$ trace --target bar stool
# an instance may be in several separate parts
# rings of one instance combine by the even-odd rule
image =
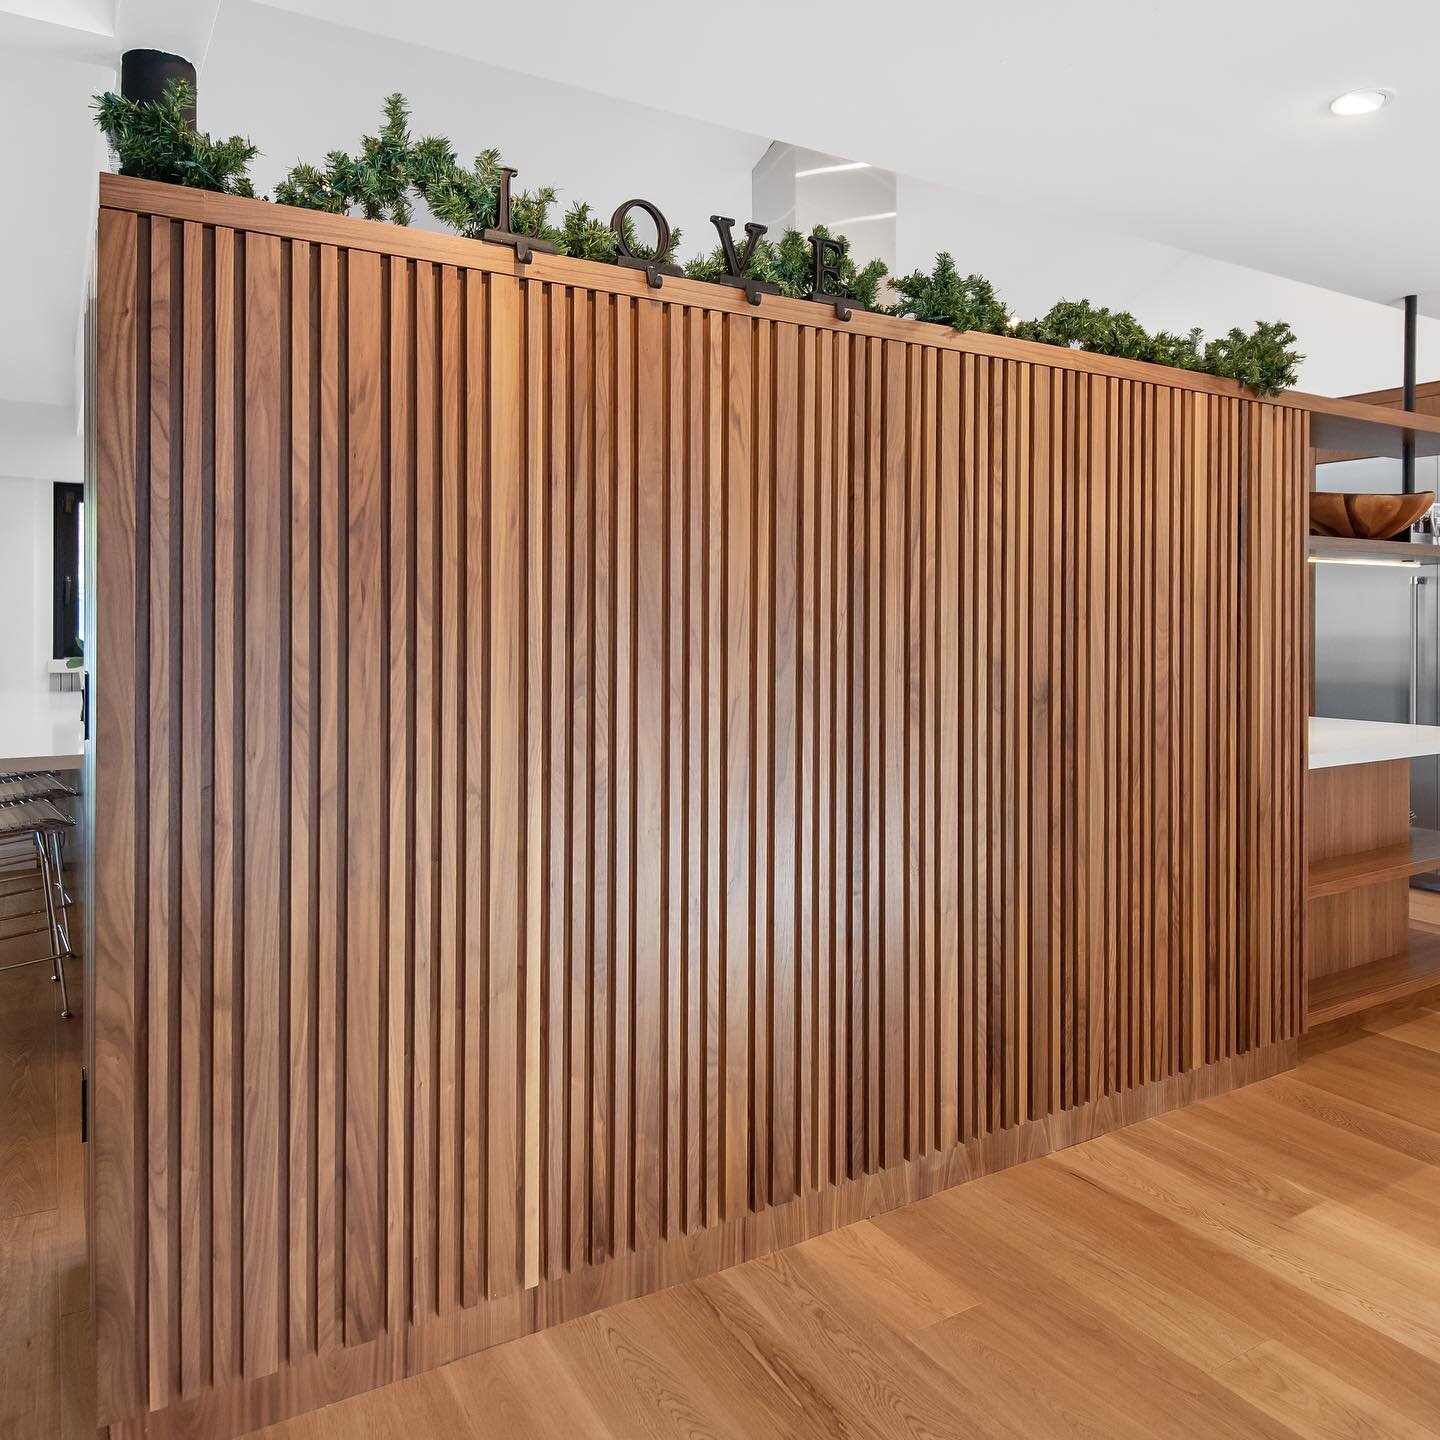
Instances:
[[[77,793],[63,782],[52,772],[37,771],[33,772],[17,772],[0,774],[0,803],[9,803],[13,801],[41,799],[52,800],[61,797],[74,797]]]
[[[53,802],[78,798],[78,792],[65,783],[53,772],[36,771],[0,774],[0,805],[23,800],[44,800]],[[48,840],[61,906],[73,904],[73,897],[65,890],[61,832],[55,831],[49,835]]]
[[[44,898],[51,949],[49,954],[28,960],[0,965],[0,972],[48,963],[52,968],[52,979],[60,984],[61,1018],[71,1018],[64,962],[73,956],[68,932],[67,895],[58,872],[59,836],[73,827],[74,821],[47,799],[23,799],[0,803],[0,843],[17,840],[33,846]]]

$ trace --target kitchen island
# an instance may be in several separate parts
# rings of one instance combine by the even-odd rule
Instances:
[[[1440,753],[1440,727],[1314,717],[1309,722],[1307,853],[1306,1025],[1312,1028],[1440,985],[1440,933],[1411,928],[1409,878],[1440,869],[1440,832],[1411,827],[1409,759]]]

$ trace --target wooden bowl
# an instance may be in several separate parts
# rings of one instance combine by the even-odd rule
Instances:
[[[1389,539],[1405,531],[1428,510],[1435,500],[1435,492],[1421,492],[1413,494],[1378,494],[1335,492],[1311,492],[1309,496],[1309,517],[1311,533],[1323,536],[1377,540]]]

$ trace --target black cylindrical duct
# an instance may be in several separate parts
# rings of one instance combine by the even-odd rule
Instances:
[[[176,79],[187,81],[194,91],[198,74],[192,63],[177,55],[151,49],[132,49],[123,54],[121,68],[121,93],[124,98],[141,102],[160,101],[168,83]],[[197,124],[194,104],[186,110],[186,117],[193,128]]]

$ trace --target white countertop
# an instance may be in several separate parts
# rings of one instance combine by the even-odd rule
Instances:
[[[80,768],[85,750],[80,721],[80,693],[0,691],[0,774],[11,770]],[[1325,717],[1309,717],[1309,768],[1314,769],[1440,754],[1440,727]]]
[[[0,773],[30,770],[78,769],[83,762],[84,746],[80,717],[82,696],[79,692],[19,691],[0,691]]]
[[[1440,754],[1440,726],[1432,726],[1319,717],[1310,717],[1309,722],[1309,768],[1314,769]]]

